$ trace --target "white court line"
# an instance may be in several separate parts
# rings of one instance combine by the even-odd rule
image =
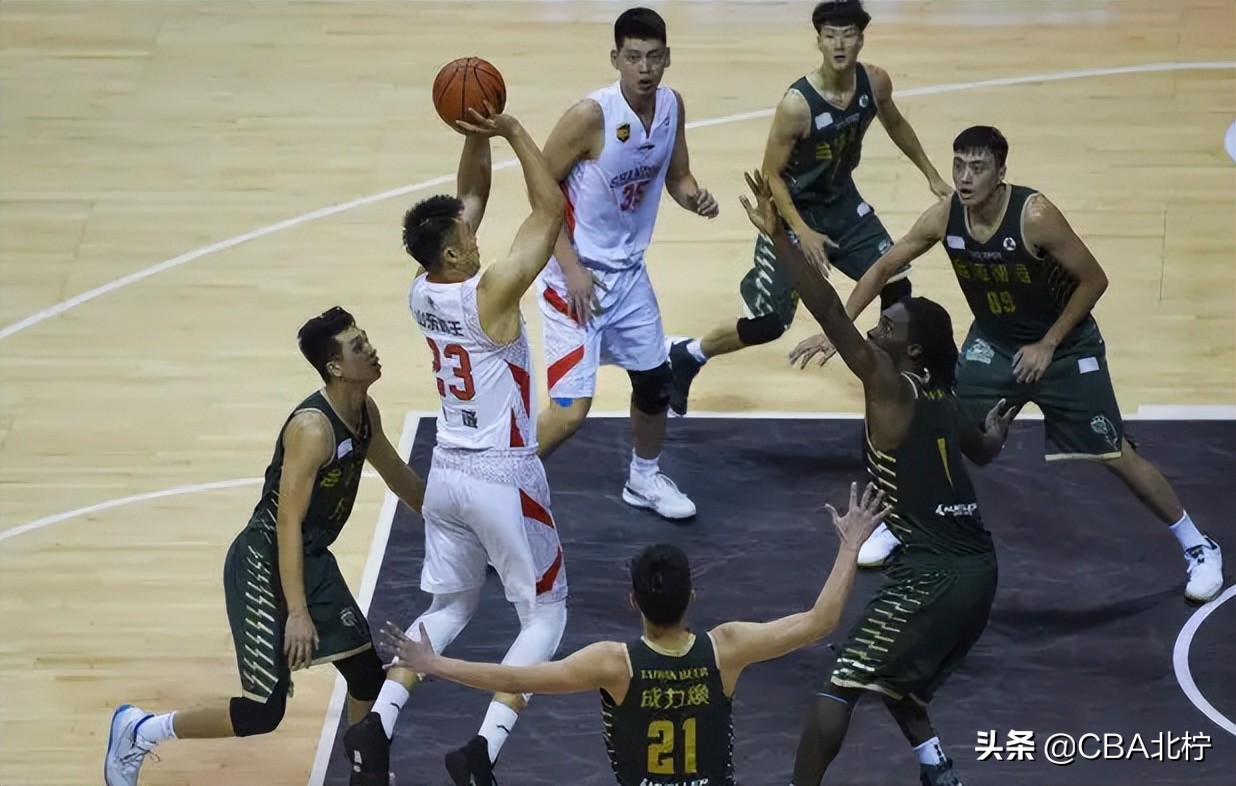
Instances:
[[[399,499],[394,493],[388,490],[381,508],[363,573],[357,599],[360,608],[367,616],[372,601],[394,518],[399,506]],[[337,675],[333,691],[328,706],[308,783],[314,786],[319,786],[324,782],[338,726],[344,711],[346,699],[346,684],[341,675]],[[400,457],[409,462],[411,452],[421,417],[409,412],[405,417],[403,428],[398,447]]]
[[[0,532],[0,542],[65,521],[135,503],[187,494],[252,485],[262,484],[264,477],[234,479],[182,486],[139,494],[106,501],[44,517]],[[1211,421],[1236,420],[1236,406],[1188,405],[1143,405],[1134,414],[1123,416],[1126,421]],[[695,419],[844,420],[860,420],[863,414],[856,412],[802,412],[748,411],[744,412],[692,412],[686,418]],[[589,413],[588,418],[628,418],[630,413],[624,411],[594,411]],[[406,414],[407,421],[436,418],[437,412],[417,411]],[[1017,416],[1019,420],[1042,420],[1042,413],[1035,412]],[[365,470],[364,477],[377,477],[373,470]],[[409,426],[405,421],[405,432],[400,441],[400,451]],[[393,497],[388,492],[387,503]]]
[[[1,341],[23,330],[85,303],[161,272],[177,267],[205,256],[293,227],[363,206],[412,193],[452,181],[455,175],[445,175],[326,207],[202,247],[104,284],[32,314],[0,330]],[[1236,69],[1236,62],[1204,61],[1155,63],[1096,69],[1067,71],[928,86],[895,91],[897,98],[904,98],[969,90],[1117,75],[1194,70],[1219,70]],[[765,117],[772,114],[771,108],[686,123],[689,130]],[[507,160],[494,165],[495,170],[511,168],[518,163],[514,160]]]
[[[1184,626],[1176,640],[1173,651],[1173,666],[1176,678],[1186,697],[1209,719],[1225,731],[1236,736],[1236,723],[1222,714],[1206,699],[1198,688],[1192,676],[1189,664],[1189,651],[1195,634],[1205,620],[1225,602],[1236,596],[1236,585],[1225,590],[1220,596],[1196,610]]]
[[[239,487],[249,485],[261,485],[264,481],[264,477],[234,479],[182,486],[113,499],[45,517],[0,532],[0,542],[68,520],[140,502],[201,492]],[[373,470],[365,470],[362,477],[378,477]]]

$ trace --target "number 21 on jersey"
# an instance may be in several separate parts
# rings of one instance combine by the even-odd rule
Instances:
[[[648,750],[647,773],[657,775],[688,775],[697,773],[696,732],[696,718],[685,718],[677,728],[672,720],[655,720],[650,723],[648,729]],[[675,762],[681,752],[681,771],[675,767]]]
[[[463,346],[453,343],[441,347],[432,339],[427,339],[433,358],[433,371],[435,375],[439,396],[444,398],[449,394],[458,400],[467,401],[473,399],[475,393],[470,356]],[[452,376],[449,384],[440,375],[444,359],[451,368]]]

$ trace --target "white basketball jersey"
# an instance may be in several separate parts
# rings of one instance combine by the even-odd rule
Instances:
[[[615,270],[641,263],[652,236],[669,163],[676,140],[680,110],[675,92],[664,86],[657,88],[654,118],[648,131],[623,96],[619,84],[615,83],[590,94],[588,98],[599,104],[603,114],[603,149],[597,159],[578,161],[568,174],[566,182],[567,222],[578,255],[583,259],[601,262]]]
[[[437,422],[437,443],[439,447],[480,450],[536,447],[536,402],[531,379],[531,355],[525,327],[521,318],[519,337],[509,344],[496,343],[482,329],[477,303],[477,288],[481,278],[479,273],[466,281],[455,283],[433,283],[423,274],[414,281],[409,292],[410,309],[432,352],[434,374],[441,404]]]

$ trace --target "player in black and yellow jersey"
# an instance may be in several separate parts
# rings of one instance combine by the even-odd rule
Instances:
[[[826,0],[817,4],[811,17],[823,63],[791,85],[776,108],[765,149],[761,174],[771,185],[779,209],[809,260],[822,269],[833,267],[857,281],[894,242],[872,206],[861,197],[853,175],[860,163],[864,136],[877,118],[890,138],[923,174],[932,193],[942,197],[952,190],[928,159],[911,125],[894,102],[892,80],[881,67],[858,61],[870,17],[860,0]],[[699,339],[673,340],[670,352],[674,383],[670,401],[673,415],[686,414],[690,384],[707,359],[776,340],[791,326],[799,299],[790,281],[778,272],[772,243],[760,236],[755,243],[753,266],[740,283],[744,317],[726,321]],[[883,308],[911,294],[908,268],[899,272],[881,293]]]
[[[867,466],[872,481],[887,494],[892,508],[885,520],[906,546],[842,647],[828,686],[818,694],[802,734],[794,770],[793,786],[817,786],[844,740],[853,706],[865,692],[878,692],[918,754],[923,786],[957,786],[951,763],[944,755],[925,708],[933,695],[985,630],[996,588],[997,566],[991,535],[984,527],[963,455],[980,464],[990,461],[1002,448],[1011,415],[1001,415],[1002,401],[980,423],[967,416],[953,390],[957,351],[948,312],[921,296],[895,304],[883,311],[879,325],[866,337],[859,334],[826,278],[790,238],[767,183],[757,172],[747,178],[758,203],[742,201],[754,225],[770,239],[777,252],[777,263],[864,387]]]
[[[731,703],[740,674],[748,665],[777,658],[819,639],[836,626],[852,585],[858,546],[888,509],[883,506],[884,495],[870,485],[859,502],[855,483],[851,486],[850,508],[844,516],[829,508],[841,541],[833,568],[812,609],[767,623],[728,622],[698,636],[683,619],[694,596],[687,556],[673,545],[654,545],[643,550],[631,564],[631,604],[643,617],[643,636],[627,643],[609,641],[592,644],[559,661],[524,667],[469,662],[437,656],[423,626],[417,641],[389,622],[382,634],[406,667],[484,690],[512,693],[561,694],[600,690],[607,749],[619,786],[733,786]]]
[[[297,405],[282,426],[265,477],[262,494],[247,523],[229,548],[223,571],[226,604],[240,672],[242,696],[212,700],[177,712],[153,714],[126,704],[113,714],[104,769],[106,786],[135,786],[144,759],[155,745],[166,740],[260,735],[274,731],[283,718],[293,671],[321,663],[332,662],[348,684],[348,717],[353,723],[367,714],[386,676],[376,652],[365,615],[355,601],[330,550],[350,515],[366,460],[405,503],[419,512],[426,487],[384,436],[378,408],[367,392],[382,374],[377,352],[349,313],[338,306],[308,321],[297,334],[300,351],[323,379],[324,386]]]
[[[1185,598],[1198,604],[1213,599],[1222,589],[1222,558],[1218,544],[1198,531],[1168,480],[1124,438],[1122,419],[1111,382],[1103,337],[1091,312],[1108,285],[1104,270],[1055,205],[1034,189],[1005,182],[1008,142],[996,128],[977,126],[965,130],[955,139],[953,171],[957,194],[925,211],[911,230],[860,281],[847,302],[847,313],[856,317],[870,302],[888,277],[928,251],[937,242],[942,243],[974,317],[957,369],[959,398],[976,413],[1004,398],[1017,410],[1031,401],[1043,411],[1047,460],[1094,460],[1109,468],[1177,538],[1184,553],[1188,576]]]

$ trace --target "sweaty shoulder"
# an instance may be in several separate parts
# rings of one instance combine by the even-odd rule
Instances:
[[[596,147],[604,126],[603,110],[597,101],[589,97],[576,102],[564,113],[555,126],[545,144],[544,153],[551,170],[558,179],[562,179],[577,160],[595,158],[601,152]]]
[[[876,65],[868,63],[862,64],[866,71],[874,94],[878,102],[886,101],[892,98],[892,85],[891,78],[884,69]]]
[[[776,120],[790,125],[795,128],[805,131],[810,122],[811,110],[806,97],[795,87],[790,87],[785,93],[776,108]]]
[[[282,435],[285,449],[294,450],[323,462],[331,455],[334,433],[327,415],[319,409],[306,408],[298,411],[289,419]]]
[[[953,199],[950,195],[939,200],[924,212],[917,223],[915,229],[921,229],[929,233],[934,240],[938,240],[943,237],[947,230]]]
[[[1040,255],[1042,250],[1040,240],[1046,235],[1055,235],[1054,229],[1063,221],[1063,217],[1058,208],[1043,194],[1036,192],[1028,197],[1022,211],[1022,232],[1024,240],[1036,255]]]

